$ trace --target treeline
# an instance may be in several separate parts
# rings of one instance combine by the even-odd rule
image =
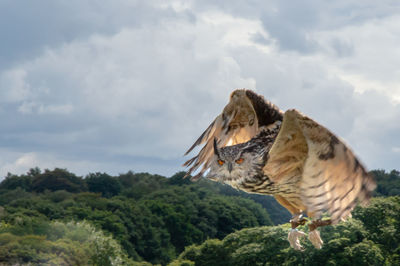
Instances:
[[[400,195],[400,172],[396,170],[393,170],[389,172],[385,172],[384,170],[373,170],[369,173],[374,176],[378,185],[374,193],[375,193],[374,196],[391,196]]]
[[[265,248],[272,245],[268,254],[280,255],[284,264],[288,251],[295,263],[306,259],[288,249],[286,224],[279,227],[259,227],[286,223],[290,218],[289,213],[269,196],[247,194],[213,182],[205,180],[193,183],[188,179],[183,179],[184,173],[178,173],[169,178],[158,175],[128,172],[117,176],[111,176],[105,173],[92,173],[84,177],[80,177],[64,169],[44,170],[33,168],[27,174],[19,175],[8,174],[0,184],[0,263],[13,264],[27,263],[36,264],[71,265],[147,265],[146,262],[165,265],[180,256],[173,264],[180,265],[185,261],[189,264],[204,265],[203,260],[213,265],[219,265],[210,262],[218,257],[224,258],[235,265],[257,265],[244,263],[252,260],[245,256],[253,256],[257,263],[266,259]],[[394,170],[388,173],[382,170],[371,171],[379,183],[375,194],[379,196],[400,195],[400,173]],[[377,233],[370,231],[370,226],[383,226],[383,224],[374,220],[374,213],[361,219],[362,227],[370,235],[362,234],[361,242],[350,242],[358,245],[365,239],[374,244],[381,242],[371,236]],[[390,232],[398,234],[398,216],[386,216],[382,212],[378,218],[391,221],[385,236]],[[336,237],[346,235],[344,226],[332,228],[333,239],[323,228],[324,240],[335,241]],[[392,251],[385,253],[386,247],[378,244],[381,256],[391,255],[390,261],[396,261]],[[235,233],[234,232],[244,228],[255,228]],[[391,209],[397,210],[396,204],[392,203]],[[398,244],[397,240],[390,239],[391,243]],[[343,241],[340,247],[345,248],[345,243],[349,242]]]
[[[113,176],[103,173],[92,173],[82,178],[64,169],[44,170],[36,168],[23,175],[8,175],[0,184],[0,245],[7,247],[0,250],[0,262],[27,263],[56,263],[52,260],[63,256],[51,254],[52,251],[58,254],[62,251],[55,251],[50,240],[54,239],[54,220],[66,226],[71,222],[85,221],[100,232],[104,232],[106,236],[112,236],[122,248],[123,252],[133,260],[165,264],[178,256],[188,245],[201,243],[210,238],[221,239],[230,233],[243,228],[274,224],[263,207],[252,200],[240,197],[228,187],[220,186],[205,180],[195,183],[183,178],[184,173],[178,173],[170,178],[146,173],[127,173]],[[91,253],[81,254],[73,251],[74,244],[70,238],[62,236],[58,239],[70,244],[62,248],[68,251],[69,256],[83,258],[88,262],[95,256]],[[24,246],[27,241],[37,247],[42,244],[50,248],[40,248],[35,251]],[[94,241],[84,240],[90,244]],[[72,263],[66,261],[65,266]]]

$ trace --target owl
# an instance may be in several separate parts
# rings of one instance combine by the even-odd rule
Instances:
[[[304,225],[307,221],[303,216],[304,212],[311,219],[308,224],[309,230],[308,238],[316,248],[321,248],[323,243],[317,228],[336,223],[349,217],[357,202],[366,205],[376,185],[373,179],[347,145],[330,131],[310,118],[293,109],[284,112],[261,96],[250,90],[240,89],[232,92],[229,102],[222,111],[185,154],[186,155],[199,145],[205,144],[197,155],[185,162],[184,166],[190,167],[187,173],[188,177],[201,166],[200,172],[191,178],[196,181],[207,172],[205,178],[226,184],[249,193],[271,195],[292,214],[291,229],[288,234],[288,241],[293,249],[304,250],[299,239],[307,234],[296,229],[300,225]],[[321,220],[321,215],[326,212],[330,215],[330,219]]]

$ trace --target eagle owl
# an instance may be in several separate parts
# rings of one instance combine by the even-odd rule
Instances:
[[[306,224],[306,220],[302,216],[304,211],[310,219],[309,225],[309,238],[315,247],[321,248],[323,243],[316,227],[335,224],[349,216],[356,203],[367,204],[376,185],[373,179],[350,150],[342,141],[326,128],[294,109],[284,112],[261,96],[250,90],[241,89],[232,92],[229,102],[222,111],[185,154],[186,155],[199,145],[204,144],[198,155],[188,160],[184,165],[190,167],[187,176],[202,166],[198,174],[191,178],[196,181],[208,170],[206,177],[214,181],[220,182],[250,193],[273,195],[277,201],[292,214],[291,224],[292,228],[287,236],[290,244],[294,249],[303,250],[299,239],[306,233],[296,230],[297,226]],[[321,220],[322,212],[327,212],[331,215],[329,220]]]

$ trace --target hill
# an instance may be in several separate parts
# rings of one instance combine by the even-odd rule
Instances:
[[[0,183],[0,236],[3,240],[2,244],[7,247],[0,252],[0,261],[47,263],[52,262],[52,257],[60,257],[51,253],[54,247],[53,241],[68,241],[68,254],[73,257],[83,255],[74,251],[74,244],[68,235],[61,234],[58,239],[54,237],[54,230],[61,226],[67,228],[70,223],[74,224],[84,221],[101,235],[112,237],[121,248],[122,252],[132,260],[166,264],[183,251],[186,246],[193,244],[199,244],[210,238],[222,238],[239,229],[273,224],[267,212],[261,205],[250,199],[241,197],[235,192],[224,186],[218,186],[206,180],[196,183],[183,178],[184,173],[178,173],[170,178],[146,173],[134,173],[130,172],[116,176],[110,176],[105,173],[92,173],[83,178],[71,173],[64,169],[45,170],[44,172],[36,168],[23,175],[9,175]],[[26,241],[32,244],[28,249],[23,245]],[[94,243],[87,239],[83,239],[82,243]],[[90,261],[92,255],[83,261]],[[55,222],[61,223],[62,225],[55,226]]]
[[[218,256],[232,262],[253,261],[248,256],[253,256],[257,263],[269,256],[278,256],[281,262],[288,263],[286,255],[297,258],[288,247],[286,237],[288,225],[270,226],[285,223],[290,219],[289,213],[269,196],[247,194],[233,189],[227,186],[204,180],[195,183],[183,178],[184,172],[178,173],[169,178],[158,175],[128,172],[117,176],[111,176],[105,173],[91,173],[84,177],[80,177],[64,169],[44,170],[36,168],[23,175],[8,175],[0,184],[0,262],[8,264],[29,263],[34,264],[79,265],[91,263],[98,265],[111,265],[117,261],[120,265],[145,265],[149,263],[166,265],[179,256],[173,263],[180,265],[185,260],[201,265],[203,260],[211,262],[213,252],[207,255],[211,258],[204,260],[205,252],[211,245]],[[358,219],[347,223],[361,232],[357,241],[350,242],[342,241],[340,245],[362,245],[359,247],[372,248],[390,262],[396,261],[396,250],[383,243],[381,237],[385,236],[387,241],[398,246],[398,239],[388,235],[398,233],[399,217],[395,215],[388,216],[385,210],[397,210],[398,198],[374,199],[383,211],[379,213],[374,205],[365,209],[357,209],[354,216]],[[399,195],[400,177],[399,172],[394,170],[388,173],[382,170],[373,170],[378,182],[376,196]],[[342,225],[335,227],[331,233],[336,237],[330,238],[328,229],[324,228],[322,233],[327,243],[323,250],[330,248],[338,238],[347,237]],[[273,243],[274,249],[271,245],[266,254],[267,243]],[[234,246],[228,246],[233,243],[230,239],[237,239]],[[317,257],[306,258],[313,261]],[[379,222],[371,218],[376,216]],[[262,236],[271,236],[263,240]],[[318,252],[312,249],[308,253]],[[362,214],[370,212],[369,216]]]

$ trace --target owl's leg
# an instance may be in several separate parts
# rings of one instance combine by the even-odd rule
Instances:
[[[331,224],[331,220],[322,220],[318,218],[318,219],[313,220],[308,226],[309,228],[309,233],[308,237],[312,244],[313,244],[315,248],[321,249],[323,244],[323,242],[320,236],[320,232],[317,230],[316,230],[318,227],[330,225]]]
[[[290,221],[292,229],[289,231],[288,236],[288,240],[290,244],[290,245],[293,249],[303,251],[304,249],[302,245],[300,243],[300,238],[306,236],[306,234],[296,228],[300,225],[304,225],[306,221],[303,217],[302,213],[298,213],[293,215],[291,220]]]
[[[275,199],[292,214],[292,218],[290,221],[292,229],[289,231],[288,236],[288,240],[290,244],[290,246],[296,250],[304,250],[300,243],[300,238],[305,236],[306,234],[303,232],[296,229],[299,225],[304,225],[306,221],[303,217],[302,210],[294,206],[287,200],[281,196],[277,195],[274,195]]]

